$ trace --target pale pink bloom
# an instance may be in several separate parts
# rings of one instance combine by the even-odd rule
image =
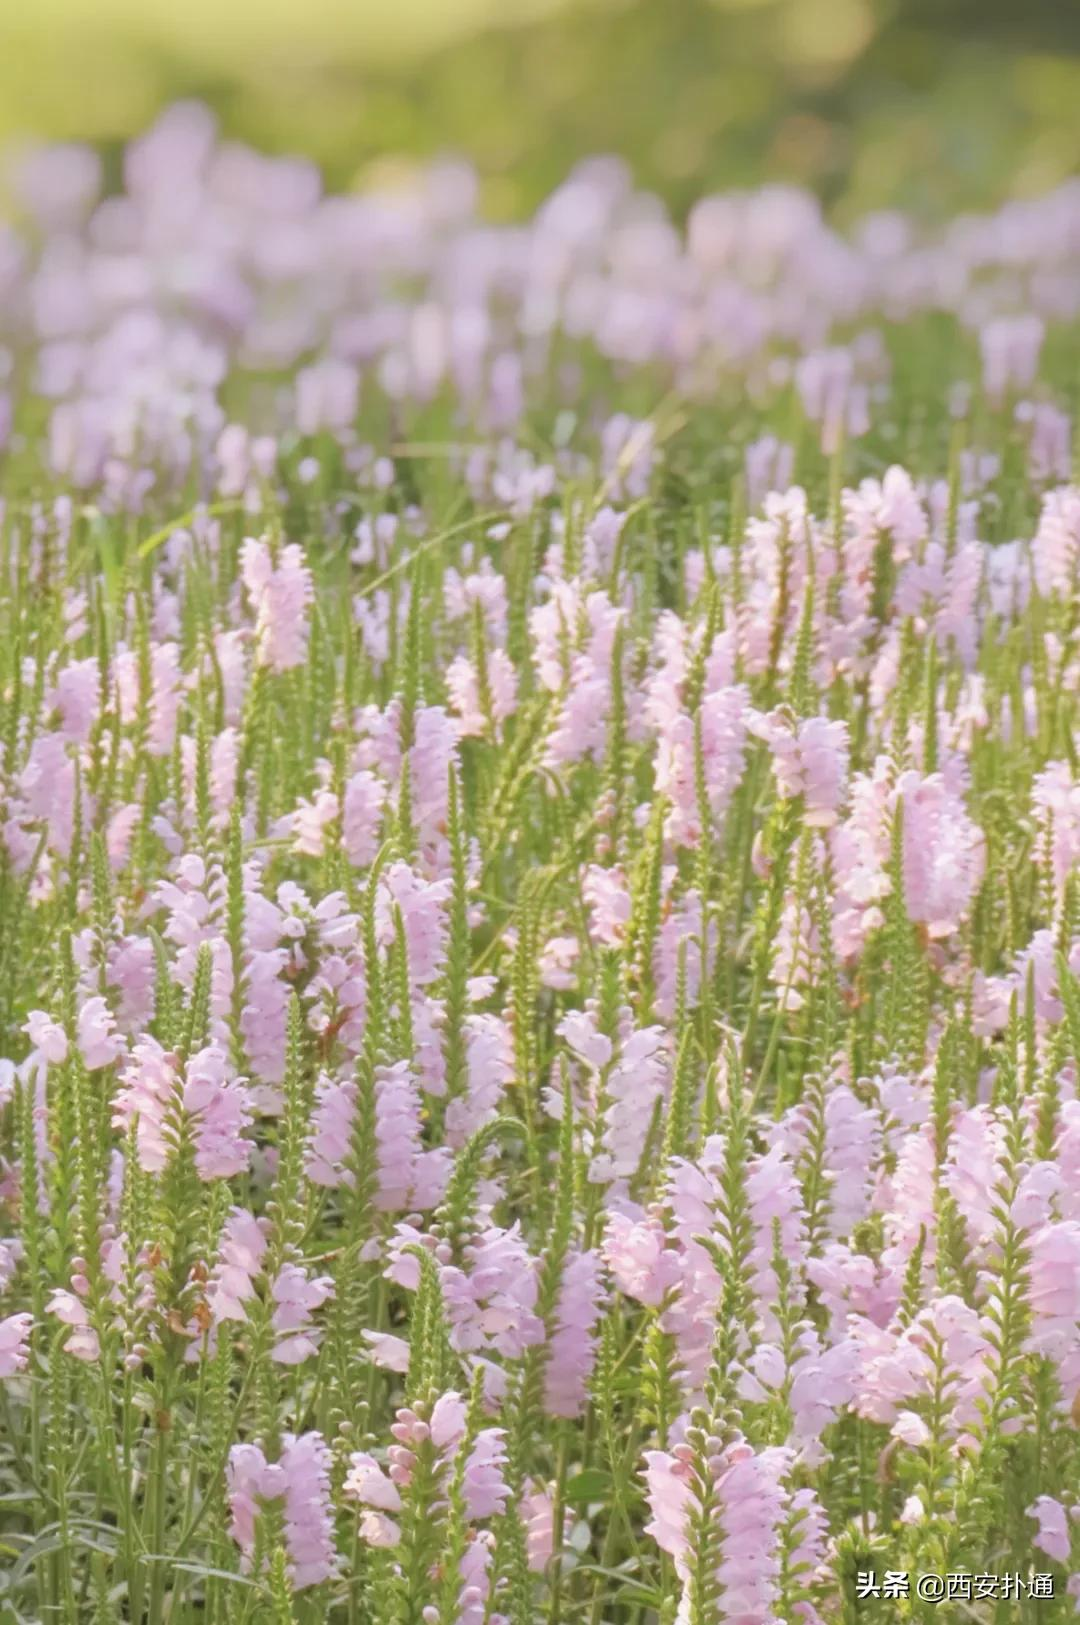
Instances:
[[[848,1338],[823,1347],[814,1327],[805,1324],[798,1330],[794,1343],[794,1358],[787,1364],[781,1349],[773,1343],[756,1344],[740,1382],[740,1394],[758,1402],[784,1387],[792,1418],[790,1445],[799,1450],[801,1460],[810,1465],[819,1465],[826,1457],[820,1442],[823,1431],[853,1399],[860,1352],[857,1344]]]
[[[658,1307],[678,1278],[678,1260],[667,1248],[667,1236],[659,1218],[646,1217],[636,1220],[616,1209],[608,1213],[603,1244],[604,1257],[618,1290],[638,1302],[651,1307]]]
[[[836,346],[809,352],[795,363],[795,379],[806,417],[821,425],[821,445],[824,453],[831,456],[839,447],[845,436],[855,437],[864,433],[869,425],[866,385],[857,379],[854,349]]]
[[[717,1620],[732,1625],[771,1625],[778,1599],[780,1570],[779,1530],[789,1498],[782,1484],[791,1466],[791,1451],[772,1447],[757,1453],[744,1441],[738,1440],[710,1456],[707,1470],[713,1475],[720,1548],[715,1580],[719,1588]],[[688,1558],[693,1517],[698,1509],[698,1493],[692,1473],[693,1456],[686,1446],[679,1445],[671,1452],[657,1451],[645,1453],[647,1498],[652,1517],[645,1529],[674,1560],[677,1574],[684,1582],[689,1578]]]
[[[418,706],[414,721],[414,741],[409,750],[412,817],[422,849],[428,852],[438,847],[445,837],[450,766],[456,761],[457,725],[441,706]]]
[[[53,1020],[45,1011],[31,1010],[22,1030],[29,1036],[31,1043],[45,1061],[50,1064],[60,1065],[68,1058],[68,1040],[63,1025]]]
[[[308,609],[313,597],[312,577],[301,548],[295,543],[282,547],[276,565],[266,543],[248,538],[243,544],[241,558],[243,581],[257,615],[255,634],[260,660],[276,673],[284,672],[303,664],[306,657],[308,634]]]
[[[612,1058],[613,1050],[612,1040],[598,1029],[595,1010],[591,1008],[583,1011],[570,1011],[564,1016],[556,1030],[576,1056],[591,1069],[599,1070],[605,1068]]]
[[[843,600],[844,611],[850,619],[857,612],[868,613],[871,603],[873,558],[881,538],[886,535],[891,541],[890,552],[895,563],[903,563],[917,554],[928,533],[928,520],[922,500],[908,472],[901,467],[891,466],[881,481],[866,478],[855,490],[845,490],[842,497],[845,525],[843,552],[846,585]]]
[[[1033,403],[1025,402],[1018,406],[1015,415],[1017,422],[1029,426],[1028,451],[1028,475],[1035,484],[1068,479],[1071,467],[1072,422],[1069,415],[1048,402]]]
[[[1034,380],[1045,335],[1044,323],[1036,314],[1026,313],[1013,316],[1001,316],[987,322],[978,333],[982,357],[984,388],[991,401],[999,405],[1008,392],[1029,390]]]
[[[32,1314],[23,1312],[10,1315],[0,1321],[0,1380],[8,1378],[26,1369],[28,1358],[28,1340],[33,1324]]]
[[[370,1356],[373,1364],[382,1369],[390,1370],[403,1375],[408,1372],[410,1357],[410,1346],[405,1340],[392,1334],[369,1331],[364,1331],[363,1336],[371,1352]]]
[[[150,723],[147,748],[151,755],[161,757],[170,755],[174,746],[182,683],[179,649],[173,641],[153,645],[151,652],[152,689]]]
[[[438,978],[444,963],[447,931],[446,906],[450,893],[450,882],[446,880],[425,880],[404,862],[390,864],[383,875],[378,897],[377,928],[381,945],[389,945],[394,939],[395,929],[393,909],[395,905],[400,912],[408,950],[410,983],[418,987],[427,986]]]
[[[611,670],[616,632],[626,611],[612,604],[606,593],[595,591],[587,595],[581,610],[581,630],[571,622],[566,628],[570,651],[566,685],[555,725],[548,739],[546,758],[550,765],[570,764],[588,756],[599,761],[605,748],[611,692]],[[540,611],[534,611],[532,624],[534,628]],[[578,648],[579,634],[583,646]]]
[[[260,1501],[279,1499],[285,1489],[281,1467],[268,1464],[261,1448],[253,1443],[240,1443],[231,1446],[226,1469],[226,1484],[230,1515],[229,1533],[239,1546],[242,1554],[241,1567],[245,1573],[250,1572],[255,1547],[257,1522],[260,1515]]]
[[[243,1322],[247,1317],[246,1305],[255,1297],[255,1280],[261,1274],[267,1243],[267,1222],[258,1220],[246,1209],[234,1208],[226,1220],[218,1250],[218,1258],[205,1292],[214,1325],[227,1320]]]
[[[691,716],[680,710],[658,736],[655,766],[655,787],[671,804],[664,829],[671,840],[682,845],[696,846],[702,837],[696,758],[698,732],[700,736],[707,806],[706,812],[719,827],[742,775],[747,727],[747,698],[743,687],[725,686],[706,692],[701,701],[699,728]]]
[[[981,830],[969,816],[960,797],[947,788],[941,774],[922,778],[914,772],[905,772],[897,782],[896,797],[903,805],[903,870],[906,908],[911,919],[925,924],[931,937],[951,935],[967,914],[983,876],[985,865],[985,840]]]
[[[1080,1389],[1080,1225],[1076,1220],[1045,1223],[1027,1239],[1029,1254],[1028,1279],[1028,1302],[1031,1319],[1029,1345],[1033,1350],[1052,1361],[1056,1368],[1065,1408],[1074,1405]]]
[[[489,732],[489,719],[482,700],[479,674],[474,662],[466,655],[458,655],[449,665],[446,672],[446,682],[452,709],[457,715],[462,736],[483,736]],[[517,703],[517,674],[506,652],[501,649],[492,649],[486,653],[486,671],[490,702],[491,721],[495,724],[496,735],[500,732],[499,724],[515,711]]]
[[[64,1351],[85,1362],[95,1362],[100,1356],[100,1344],[98,1335],[91,1323],[89,1313],[81,1299],[72,1292],[62,1289],[55,1289],[46,1307],[47,1312],[56,1316],[61,1323],[72,1328],[72,1334],[64,1344]]]
[[[292,1588],[298,1592],[333,1577],[337,1569],[333,1535],[333,1513],[330,1489],[331,1453],[321,1433],[309,1432],[297,1437],[286,1435],[282,1447],[279,1465],[284,1488],[285,1538]]]
[[[552,1495],[542,1488],[533,1487],[530,1480],[528,1490],[521,1503],[521,1514],[526,1530],[528,1568],[531,1573],[543,1573],[551,1560],[554,1549],[554,1508]]]
[[[100,680],[97,660],[91,656],[81,661],[71,662],[62,668],[50,693],[48,704],[59,712],[62,732],[70,743],[85,744],[89,738],[92,725],[98,713],[100,694]]]
[[[996,1189],[1002,1181],[1005,1144],[1004,1128],[987,1106],[977,1106],[959,1112],[953,1119],[943,1180],[968,1228],[970,1236],[977,1242],[986,1244],[995,1236],[999,1224],[993,1210],[998,1204]]]
[[[110,817],[106,829],[106,845],[110,866],[116,874],[122,870],[127,861],[134,835],[140,821],[141,809],[137,803],[127,803],[117,808]]]
[[[437,1450],[445,1454],[455,1452],[465,1433],[467,1421],[467,1408],[461,1394],[455,1391],[449,1391],[439,1396],[432,1409],[429,1426],[431,1440]]]
[[[1062,1188],[1059,1198],[1059,1211],[1063,1219],[1080,1221],[1080,1099],[1063,1101],[1059,1111],[1057,1136],[1054,1147],[1054,1159],[1062,1179]]]
[[[1060,1501],[1048,1495],[1040,1495],[1024,1514],[1038,1523],[1038,1531],[1032,1538],[1032,1544],[1056,1562],[1067,1565],[1070,1561],[1071,1545],[1066,1510]]]
[[[376,1133],[379,1184],[378,1205],[382,1211],[424,1211],[434,1206],[442,1196],[450,1171],[451,1149],[447,1146],[425,1151],[422,1145],[422,1107],[415,1077],[406,1060],[377,1068],[375,1087]]]
[[[899,1414],[892,1428],[892,1435],[910,1448],[919,1449],[931,1441],[932,1434],[925,1421],[915,1411],[903,1410]]]
[[[651,1518],[645,1529],[664,1552],[679,1560],[684,1558],[689,1546],[689,1522],[696,1500],[692,1469],[692,1454],[686,1446],[676,1447],[677,1452],[651,1451],[644,1453],[646,1493]]]
[[[285,1263],[273,1281],[271,1291],[274,1307],[271,1324],[277,1337],[270,1357],[278,1364],[292,1365],[301,1363],[317,1350],[322,1335],[311,1324],[311,1314],[333,1295],[333,1280],[327,1276],[312,1278],[297,1264]]]
[[[498,1427],[479,1430],[465,1465],[463,1488],[467,1512],[470,1518],[480,1520],[502,1515],[511,1491],[503,1473],[507,1460],[504,1431]],[[432,1438],[438,1447],[435,1431],[435,1416],[433,1411],[432,1422]]]
[[[47,828],[47,843],[50,851],[65,856],[69,853],[74,828],[77,790],[74,761],[65,738],[59,733],[41,734],[33,741],[26,764],[16,781],[19,797],[17,812],[20,821],[45,821]],[[29,844],[19,856],[19,868],[29,864],[37,839],[27,836]],[[10,846],[12,826],[10,822],[5,832]]]
[[[382,822],[387,793],[385,784],[367,769],[360,769],[346,782],[342,818],[343,841],[350,863],[359,868],[366,867],[373,862],[381,844]]]
[[[599,1151],[589,1166],[589,1181],[604,1183],[631,1179],[637,1172],[648,1138],[649,1130],[657,1103],[666,1093],[670,1080],[670,1059],[668,1035],[662,1027],[653,1026],[637,1030],[631,1029],[622,1036],[614,1064],[608,1069],[604,1084],[607,1104]]]
[[[276,947],[271,949],[250,951],[246,954],[245,975],[245,996],[240,1023],[247,1058],[260,1087],[253,1091],[253,1101],[264,1111],[280,1112],[281,1101],[279,1086],[284,1079],[287,1017],[290,989],[282,977],[290,958],[286,949]]]
[[[335,356],[327,356],[310,366],[300,369],[296,376],[296,425],[301,435],[312,436],[323,430],[340,431],[352,428],[357,413],[359,390],[359,375],[355,366]]]
[[[590,935],[596,943],[606,946],[622,946],[631,915],[631,899],[625,875],[619,867],[607,868],[593,864],[585,870],[582,885],[582,893],[589,912]]]
[[[825,1166],[830,1183],[828,1197],[828,1228],[833,1236],[847,1236],[858,1221],[866,1217],[869,1208],[872,1182],[880,1144],[879,1120],[875,1111],[862,1105],[846,1085],[838,1085],[827,1093],[825,1105]]]
[[[442,584],[443,597],[447,618],[452,621],[459,621],[469,618],[476,603],[482,607],[486,632],[494,644],[499,645],[505,641],[508,618],[508,596],[505,576],[496,572],[490,558],[485,557],[480,563],[479,568],[464,577],[452,566],[445,571]]]
[[[490,1013],[472,1013],[465,1020],[466,1043],[467,1095],[450,1101],[447,1106],[444,1123],[447,1144],[456,1149],[462,1147],[471,1135],[497,1115],[499,1104],[514,1075],[515,1058],[512,1032],[506,1019]]]
[[[449,1264],[440,1271],[453,1348],[464,1353],[493,1349],[507,1358],[519,1358],[526,1348],[543,1339],[543,1324],[535,1312],[538,1294],[537,1266],[516,1225],[508,1231],[493,1226],[481,1232],[464,1250],[465,1268]]]
[[[333,825],[339,814],[338,798],[331,790],[324,789],[317,792],[311,800],[300,798],[293,814],[293,848],[300,856],[321,857],[325,850],[325,834]]]
[[[1080,862],[1080,786],[1066,763],[1062,761],[1052,761],[1035,777],[1032,797],[1039,834],[1033,855],[1039,864],[1049,862],[1058,896],[1063,893],[1066,880]]]
[[[710,920],[707,934],[703,923],[700,894],[695,890],[689,890],[676,902],[669,902],[657,939],[653,962],[656,991],[656,1010],[669,1022],[675,1015],[680,953],[685,943],[686,997],[690,1008],[697,1004],[703,978],[707,976],[718,934],[716,923]]]
[[[846,788],[848,764],[848,732],[846,724],[821,717],[811,717],[799,722],[774,711],[768,715],[750,713],[749,729],[769,744],[780,795],[785,798],[801,797],[803,801],[803,821],[809,827],[829,827],[836,823]]]
[[[1077,565],[1080,560],[1080,486],[1070,485],[1049,492],[1043,497],[1041,513],[1031,548],[1036,583],[1041,594],[1048,596],[1054,593],[1068,594],[1075,589]]]
[[[548,940],[541,951],[538,962],[538,972],[541,984],[557,991],[567,991],[577,985],[577,977],[574,967],[580,955],[580,944],[575,936],[557,936]]]
[[[104,997],[97,995],[81,1003],[77,1021],[77,1042],[87,1069],[92,1071],[110,1065],[124,1053],[123,1039],[115,1032],[115,1020]]]
[[[346,1166],[350,1150],[352,1127],[355,1115],[357,1087],[353,1079],[339,1081],[323,1076],[317,1085],[313,1126],[308,1148],[307,1175],[313,1183],[326,1187],[333,1187],[352,1182],[353,1176]]]
[[[551,1416],[575,1417],[581,1414],[595,1358],[596,1341],[595,1330],[603,1308],[603,1298],[599,1256],[592,1250],[583,1252],[572,1251],[565,1261],[555,1312],[555,1323],[544,1368],[545,1406]]]
[[[758,508],[769,491],[785,491],[791,484],[795,458],[794,447],[769,433],[748,444],[744,453],[744,471],[748,507],[752,510]]]
[[[358,1526],[359,1537],[367,1544],[376,1548],[387,1548],[397,1545],[400,1540],[400,1527],[386,1515],[373,1509],[363,1509]]]
[[[379,1514],[399,1513],[402,1508],[402,1498],[398,1487],[371,1455],[365,1452],[356,1452],[349,1457],[350,1467],[343,1484],[344,1494]],[[401,1537],[398,1528],[389,1518],[382,1517],[368,1525],[361,1521],[360,1534],[371,1545],[393,1544]],[[387,1537],[392,1529],[393,1540]]]

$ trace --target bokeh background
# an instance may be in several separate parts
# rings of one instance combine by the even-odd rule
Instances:
[[[479,166],[490,213],[509,218],[529,210],[585,152],[617,152],[679,212],[704,191],[780,178],[814,187],[839,221],[872,206],[900,204],[930,217],[1045,190],[1080,168],[1080,3],[1076,0],[150,0],[0,0],[0,144],[47,137],[93,139],[111,156],[169,100],[194,94],[213,105],[226,132],[273,151],[300,151],[320,160],[334,186],[357,185],[379,168],[449,150],[466,154]]]

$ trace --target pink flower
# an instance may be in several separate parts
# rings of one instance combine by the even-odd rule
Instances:
[[[535,1312],[538,1293],[536,1265],[516,1225],[509,1231],[490,1226],[465,1248],[465,1269],[451,1264],[442,1269],[442,1285],[454,1348],[465,1353],[493,1348],[507,1358],[518,1359],[526,1348],[542,1340],[544,1326]]]
[[[1033,856],[1041,864],[1049,862],[1058,896],[1062,894],[1069,875],[1080,862],[1080,785],[1065,762],[1053,761],[1035,777],[1032,797],[1040,833]]]
[[[202,1180],[229,1177],[247,1167],[252,1145],[242,1135],[250,1120],[249,1099],[243,1080],[229,1078],[225,1051],[211,1044],[191,1057],[181,1078],[177,1056],[166,1053],[154,1038],[145,1037],[134,1046],[131,1061],[122,1076],[122,1086],[114,1099],[113,1124],[122,1128],[134,1117],[140,1165],[149,1172],[163,1171],[178,1144],[179,1113],[192,1118],[197,1173]]]
[[[666,1093],[669,1081],[670,1059],[667,1033],[658,1025],[630,1031],[622,1039],[615,1062],[606,1073],[605,1088],[608,1102],[599,1154],[591,1161],[589,1180],[601,1183],[631,1179],[637,1172],[646,1144],[656,1104]]]
[[[543,1573],[551,1560],[554,1549],[554,1507],[551,1493],[541,1488],[530,1487],[522,1502],[522,1516],[526,1529],[528,1569],[533,1573]]]
[[[410,1360],[410,1347],[407,1341],[392,1334],[370,1331],[364,1331],[363,1337],[370,1350],[372,1363],[381,1369],[390,1370],[402,1375],[407,1373]]]
[[[22,1030],[29,1036],[31,1043],[47,1063],[58,1065],[66,1060],[68,1052],[68,1040],[63,1026],[53,1020],[45,1011],[33,1010],[29,1014]]]
[[[443,1193],[450,1171],[450,1147],[442,1147],[429,1151],[422,1150],[422,1114],[418,1087],[407,1061],[399,1061],[390,1066],[379,1067],[376,1072],[375,1099],[379,1191],[378,1204],[382,1211],[427,1210],[435,1205]]]
[[[218,1260],[207,1287],[207,1299],[215,1325],[227,1320],[242,1321],[247,1319],[245,1306],[255,1295],[255,1279],[261,1272],[266,1246],[266,1222],[257,1220],[247,1209],[234,1208],[225,1222],[218,1251]]]
[[[333,1295],[333,1280],[327,1276],[311,1279],[297,1264],[285,1263],[275,1278],[271,1290],[274,1307],[272,1323],[276,1338],[271,1357],[278,1364],[297,1365],[316,1352],[321,1335],[311,1327],[311,1314]]]
[[[466,1044],[467,1094],[448,1103],[445,1116],[445,1133],[448,1144],[455,1149],[463,1146],[471,1135],[495,1117],[504,1092],[513,1079],[515,1062],[512,1032],[504,1018],[488,1013],[473,1013],[465,1019]]]
[[[603,1245],[604,1257],[619,1290],[639,1303],[653,1307],[658,1306],[677,1279],[678,1268],[675,1256],[666,1250],[666,1236],[663,1226],[658,1219],[648,1218],[637,1221],[614,1209],[608,1214]]]
[[[383,814],[387,796],[386,785],[368,769],[360,769],[346,782],[342,818],[342,830],[345,849],[351,864],[359,868],[366,867],[374,861],[380,846]]]
[[[1041,513],[1032,546],[1032,559],[1039,592],[1046,597],[1054,593],[1067,594],[1074,590],[1077,566],[1080,556],[1080,487],[1070,485],[1047,493],[1043,498]]]
[[[360,1502],[364,1506],[386,1514],[400,1512],[402,1505],[401,1495],[396,1485],[371,1455],[364,1452],[356,1452],[349,1457],[350,1468],[344,1481],[344,1493]]]
[[[357,1087],[353,1080],[337,1081],[323,1077],[317,1086],[313,1127],[307,1155],[307,1176],[313,1183],[326,1187],[333,1187],[352,1182],[352,1176],[345,1166],[349,1156],[353,1121],[355,1114]]]
[[[772,1447],[757,1454],[742,1440],[721,1449],[717,1440],[717,1450],[708,1460],[707,1469],[713,1477],[720,1548],[715,1580],[718,1588],[717,1620],[736,1625],[768,1625],[774,1618],[780,1572],[780,1527],[789,1496],[781,1484],[791,1465],[791,1451]],[[672,1450],[646,1453],[646,1494],[652,1517],[645,1529],[675,1561],[676,1572],[685,1583],[690,1575],[688,1559],[693,1518],[700,1503],[693,1452],[683,1444]]]
[[[799,722],[774,712],[766,716],[753,714],[749,723],[750,730],[768,743],[772,754],[779,792],[784,798],[803,797],[804,821],[808,827],[829,827],[835,823],[845,794],[848,764],[848,732],[846,724],[821,717],[811,717]]]
[[[28,1361],[28,1340],[33,1324],[32,1314],[23,1312],[11,1315],[0,1321],[0,1379],[6,1379],[25,1369]]]
[[[97,1333],[91,1324],[89,1313],[84,1303],[72,1292],[58,1288],[53,1293],[46,1307],[48,1313],[55,1315],[60,1322],[72,1328],[72,1334],[64,1344],[64,1350],[83,1362],[92,1362],[100,1358],[100,1343]]]
[[[298,1591],[319,1584],[333,1576],[337,1568],[333,1539],[333,1513],[330,1494],[331,1453],[320,1433],[308,1432],[298,1437],[285,1436],[279,1464],[284,1487],[286,1545],[289,1557],[292,1587]]]
[[[921,779],[914,771],[901,774],[895,793],[903,805],[903,861],[905,901],[910,919],[925,923],[930,936],[950,935],[964,919],[981,881],[985,865],[985,839],[967,813],[959,796],[949,790],[940,774]]]
[[[465,655],[458,655],[449,665],[446,672],[446,682],[452,708],[460,720],[460,732],[464,737],[485,735],[489,729],[489,719],[482,700],[480,678],[474,662]],[[500,648],[487,651],[485,659],[490,709],[490,719],[495,725],[496,734],[502,733],[499,725],[517,709],[517,674],[506,652]]]
[[[285,1435],[278,1464],[268,1464],[261,1448],[252,1442],[234,1445],[229,1452],[226,1481],[231,1518],[229,1532],[242,1550],[244,1572],[250,1572],[256,1541],[256,1527],[263,1502],[284,1500],[284,1531],[291,1583],[297,1592],[330,1578],[336,1572],[337,1562],[333,1546],[333,1523],[330,1499],[330,1453],[321,1435],[312,1431],[299,1437]]]
[[[603,1307],[599,1257],[591,1251],[569,1253],[565,1263],[555,1313],[555,1325],[544,1370],[546,1409],[551,1416],[576,1417],[581,1413],[595,1357],[595,1329]]]
[[[1059,1501],[1048,1495],[1041,1495],[1026,1510],[1026,1516],[1037,1521],[1039,1530],[1032,1538],[1032,1544],[1057,1562],[1067,1565],[1070,1561],[1071,1545],[1065,1508]]]
[[[97,661],[92,657],[83,660],[69,663],[59,673],[50,696],[50,704],[59,711],[62,730],[66,739],[73,743],[84,744],[89,740],[91,727],[99,710],[100,684]]]
[[[77,1042],[86,1067],[92,1071],[112,1064],[124,1051],[123,1041],[115,1031],[115,1021],[104,997],[96,996],[83,1003],[79,1010],[77,1026]]]
[[[594,942],[606,946],[619,947],[624,942],[631,911],[631,899],[625,875],[618,867],[605,868],[598,865],[590,865],[585,872],[582,885],[582,892],[589,911],[590,934]]]
[[[480,1520],[502,1515],[511,1491],[503,1473],[507,1462],[504,1430],[497,1428],[488,1428],[478,1432],[471,1448],[464,1471],[463,1488],[467,1512],[471,1519]],[[436,1436],[434,1411],[432,1421],[432,1437],[438,1449],[439,1442]]]
[[[243,581],[257,614],[256,640],[260,658],[274,673],[284,672],[304,664],[308,634],[308,607],[313,597],[312,576],[298,544],[288,544],[281,549],[276,566],[265,542],[247,539],[241,551]]]
[[[381,944],[388,945],[394,937],[394,906],[400,911],[408,950],[410,983],[418,987],[425,986],[438,979],[444,960],[447,926],[445,908],[450,892],[449,881],[425,881],[404,862],[395,862],[384,873],[380,890],[378,930]]]
[[[701,812],[696,770],[697,738],[699,731],[708,812],[715,825],[721,826],[730,801],[742,775],[747,727],[747,700],[744,688],[733,686],[723,686],[706,692],[701,701],[699,728],[692,717],[681,709],[661,731],[657,743],[655,774],[656,789],[672,803],[666,822],[666,833],[676,844],[694,846],[701,840]]]
[[[241,1548],[243,1572],[250,1572],[255,1546],[257,1521],[260,1515],[260,1502],[279,1499],[284,1489],[281,1468],[267,1464],[262,1448],[252,1443],[242,1443],[231,1446],[226,1471],[226,1484],[230,1513],[229,1533]]]
[[[1025,313],[1014,316],[1000,316],[986,323],[980,330],[979,339],[982,355],[984,388],[991,401],[999,405],[1008,391],[1026,391],[1033,383],[1045,334],[1044,324],[1037,315]]]

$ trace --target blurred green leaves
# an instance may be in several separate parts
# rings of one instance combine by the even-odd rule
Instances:
[[[238,0],[228,8],[192,0],[183,8],[110,0],[90,13],[81,0],[39,0],[37,7],[0,18],[0,136],[82,136],[117,146],[174,96],[203,95],[219,112],[226,132],[272,149],[305,151],[325,165],[335,185],[347,185],[390,153],[419,159],[451,149],[473,157],[484,179],[488,207],[501,216],[528,211],[586,152],[617,151],[680,212],[704,191],[781,179],[811,186],[842,216],[896,203],[936,216],[1053,186],[1080,167],[1080,7],[1060,0],[818,0],[560,0],[418,0]]]

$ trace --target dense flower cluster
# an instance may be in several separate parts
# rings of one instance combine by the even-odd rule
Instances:
[[[0,1459],[12,1618],[172,1621],[743,1625],[854,1620],[859,1570],[1048,1574],[1040,1621],[1080,1606],[1080,488],[1071,483],[1080,342],[1080,188],[957,222],[932,238],[891,214],[838,236],[808,197],[781,188],[703,200],[680,233],[613,159],[585,163],[525,226],[485,225],[468,171],[444,163],[407,190],[324,197],[314,168],[222,143],[203,108],[177,106],[127,152],[118,191],[82,147],[38,152],[17,188],[27,214],[0,235],[0,424],[5,442],[0,677]],[[871,1596],[857,1618],[893,1617]]]

